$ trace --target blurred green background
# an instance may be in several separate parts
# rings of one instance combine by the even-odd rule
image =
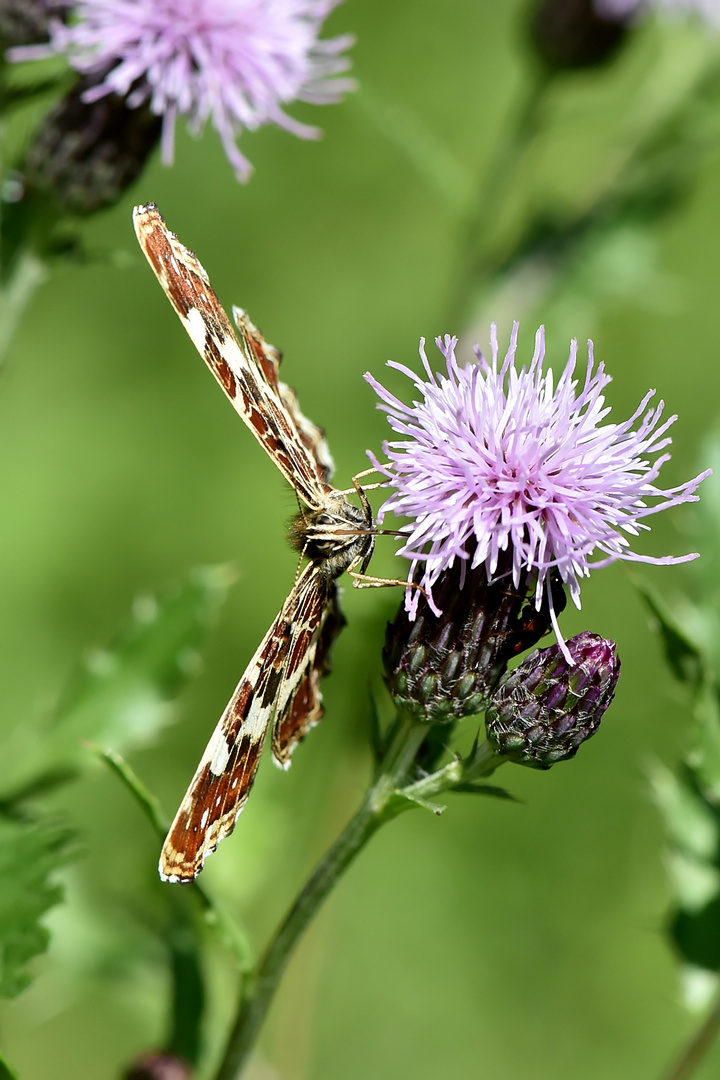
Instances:
[[[467,330],[469,307],[456,291],[463,228],[455,211],[391,133],[403,129],[417,149],[415,118],[458,165],[449,185],[462,196],[475,188],[529,80],[526,3],[349,0],[334,13],[326,33],[355,32],[352,60],[360,91],[337,108],[292,110],[325,131],[320,143],[302,142],[271,128],[241,141],[256,170],[248,186],[238,187],[212,131],[195,143],[179,129],[174,168],[152,164],[120,205],[83,225],[88,262],[58,268],[37,293],[14,340],[0,386],[2,759],[12,772],[25,725],[48,713],[84,652],[110,640],[138,597],[169,586],[194,566],[233,563],[239,575],[203,654],[204,666],[182,695],[179,721],[130,760],[169,813],[175,808],[226,700],[292,583],[296,559],[284,542],[284,524],[294,511],[293,495],[214,385],[138,250],[130,224],[132,203],[155,201],[180,239],[198,253],[226,307],[239,303],[285,355],[283,372],[309,416],[325,426],[341,487],[379,449],[388,427],[361,375],[368,369],[382,379],[387,358],[416,366],[418,338]],[[260,1041],[255,1080],[367,1080],[491,1077],[567,1080],[658,1075],[695,1024],[679,1003],[677,967],[661,933],[669,898],[662,862],[663,833],[645,775],[652,760],[675,761],[687,735],[687,702],[664,668],[631,574],[640,573],[668,598],[685,587],[689,570],[616,566],[598,572],[583,590],[584,611],[563,616],[566,636],[587,628],[617,641],[624,668],[616,699],[599,735],[573,762],[543,774],[507,766],[499,776],[522,804],[453,798],[443,818],[411,814],[381,832],[341,884],[295,956]],[[157,936],[170,888],[156,878],[157,839],[117,778],[97,767],[56,797],[55,808],[82,826],[84,855],[65,875],[68,902],[51,912],[52,944],[30,989],[0,1010],[1,1043],[23,1080],[115,1078],[134,1056],[162,1042],[166,1026],[167,958]],[[547,322],[550,357],[559,371],[571,336],[589,337],[614,378],[609,397],[617,420],[629,415],[650,385],[680,414],[665,485],[680,483],[702,467],[702,433],[718,423],[720,320],[720,160],[708,153],[685,200],[649,228],[627,225],[543,307],[520,295],[487,293],[474,314],[508,337],[512,315],[522,318],[521,347],[529,357],[537,321]],[[251,802],[234,835],[208,863],[203,880],[262,942],[282,914],[312,865],[355,809],[368,778],[367,729],[371,688],[380,695],[379,658],[385,624],[401,599],[394,590],[358,593],[345,587],[347,627],[336,648],[334,675],[325,683],[326,719],[301,748],[287,776],[264,761]],[[529,206],[579,206],[612,163],[619,132],[632,141],[632,99],[637,87],[678,84],[709,47],[697,29],[649,27],[637,32],[611,68],[561,77],[546,101],[548,134],[529,151],[506,206],[505,237],[521,231]],[[211,1018],[205,1033],[212,1061],[233,1008],[237,980],[227,956],[211,942],[206,959]],[[692,507],[658,519],[637,547],[655,555],[691,551]],[[404,576],[387,539],[379,543],[373,572]],[[717,1076],[719,1047],[696,1076]],[[448,175],[440,158],[421,146],[419,156]]]

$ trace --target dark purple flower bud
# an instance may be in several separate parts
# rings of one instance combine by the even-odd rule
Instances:
[[[537,611],[534,601],[534,577],[524,574],[519,587],[515,588],[505,565],[490,582],[485,564],[470,570],[459,559],[435,584],[432,594],[440,614],[433,611],[425,597],[420,595],[415,618],[403,606],[393,621],[388,624],[383,655],[386,682],[397,706],[423,720],[434,723],[451,721],[481,711],[504,673],[508,662],[521,652],[533,646],[551,627],[547,600]],[[557,613],[565,607],[565,595],[558,578],[557,588],[553,590],[553,602]]]
[[[589,632],[583,632],[565,643],[574,662],[570,665],[557,644],[533,653],[504,679],[495,693],[486,714],[487,739],[497,752],[516,762],[536,768],[547,769],[557,762],[574,756],[581,743],[595,733],[614,695],[620,671],[620,663],[614,643]]]
[[[544,61],[552,68],[561,70],[586,68],[599,65],[610,59],[622,44],[632,16],[600,9],[594,0],[543,0],[535,14],[531,26],[532,42]]]
[[[125,1073],[124,1080],[192,1080],[192,1073],[191,1066],[183,1059],[168,1053],[151,1053],[145,1055],[132,1065]]]
[[[33,137],[22,171],[28,192],[38,192],[51,198],[61,209],[75,213],[90,213],[114,204],[139,174],[160,138],[162,120],[151,113],[148,104],[129,109],[126,100],[113,93],[91,102],[82,99],[102,76],[82,76],[48,115]]]
[[[63,2],[54,3],[50,0],[0,0],[0,50],[5,51],[8,47],[41,44],[50,40],[51,21],[60,19],[67,11],[67,4]]]

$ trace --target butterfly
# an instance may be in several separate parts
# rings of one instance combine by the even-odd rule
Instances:
[[[275,762],[287,769],[295,746],[323,715],[319,681],[329,669],[329,651],[344,622],[338,604],[336,579],[347,570],[358,583],[381,584],[366,574],[377,534],[368,498],[357,477],[352,480],[360,502],[359,508],[329,482],[334,467],[321,430],[301,413],[294,392],[279,380],[280,353],[265,340],[243,310],[233,307],[235,332],[196,256],[170,232],[154,203],[134,209],[134,227],[141,247],[158,280],[192,340],[231,403],[295,491],[300,509],[290,527],[290,542],[308,561],[244,672],[211,737],[164,842],[158,868],[163,881],[189,883],[200,873],[205,859],[232,830],[251,790],[268,730]]]

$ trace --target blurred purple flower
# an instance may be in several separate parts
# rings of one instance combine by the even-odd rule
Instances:
[[[646,10],[678,15],[697,15],[716,28],[720,30],[720,0],[594,0],[594,5],[598,15],[611,18],[616,17],[626,17]]]
[[[495,325],[491,330],[492,363],[475,347],[477,362],[461,368],[455,358],[456,337],[435,340],[447,363],[447,376],[433,374],[421,339],[420,354],[428,381],[424,381],[401,363],[388,364],[410,377],[422,398],[407,407],[367,373],[365,377],[382,400],[391,426],[403,440],[383,444],[388,464],[375,463],[395,491],[380,509],[379,520],[388,512],[414,519],[401,530],[408,537],[399,552],[412,561],[409,580],[414,580],[417,566],[424,567],[418,579],[431,595],[434,582],[459,559],[473,568],[485,563],[489,581],[496,572],[501,552],[512,553],[512,580],[517,588],[524,570],[537,575],[535,602],[539,609],[545,590],[558,640],[562,642],[553,608],[549,571],[555,567],[579,608],[581,579],[593,568],[621,559],[661,564],[684,562],[697,556],[655,558],[631,552],[629,538],[650,527],[640,520],[670,506],[696,500],[695,490],[709,470],[676,488],[664,490],[654,484],[668,453],[649,461],[672,442],[666,434],[676,417],[661,422],[663,403],[645,411],[654,391],[649,391],[629,420],[619,424],[602,423],[609,413],[602,394],[610,379],[601,363],[594,372],[593,345],[588,341],[588,361],[584,380],[574,379],[578,342],[572,341],[569,360],[555,387],[552,371],[543,372],[545,349],[544,327],[538,330],[531,365],[518,371],[515,363],[518,327],[515,323],[506,357],[500,362]],[[407,590],[406,607],[412,618],[418,606],[418,590]],[[594,551],[602,557],[591,563]]]
[[[295,121],[284,112],[282,107],[296,100],[322,104],[337,102],[353,81],[334,77],[349,67],[349,60],[339,54],[353,43],[350,35],[318,41],[323,20],[341,0],[80,0],[69,8],[69,26],[56,19],[52,24],[50,45],[12,49],[8,55],[12,61],[42,58],[52,54],[64,54],[79,73],[102,75],[100,83],[84,96],[88,103],[112,93],[125,97],[131,109],[149,100],[152,113],[163,116],[162,158],[167,165],[173,161],[175,119],[186,115],[191,133],[198,134],[208,119],[212,121],[238,179],[245,180],[252,168],[235,143],[243,129],[252,130],[271,122],[303,138],[317,138],[319,130]]]

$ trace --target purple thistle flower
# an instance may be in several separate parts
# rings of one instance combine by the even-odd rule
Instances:
[[[502,552],[511,552],[511,576],[516,589],[524,571],[536,575],[535,605],[539,609],[545,589],[557,638],[562,643],[552,601],[549,572],[555,568],[580,608],[580,582],[592,569],[622,559],[668,565],[693,559],[697,555],[657,558],[632,552],[629,539],[650,527],[641,520],[662,509],[697,499],[694,492],[709,470],[676,488],[664,490],[654,484],[668,453],[649,461],[672,442],[667,433],[676,416],[661,422],[663,403],[645,411],[654,391],[649,391],[629,420],[619,424],[602,423],[609,413],[602,394],[610,379],[601,363],[594,371],[593,344],[589,342],[585,380],[574,379],[578,342],[572,341],[569,360],[555,387],[552,371],[543,372],[545,345],[544,328],[538,329],[530,368],[515,368],[518,324],[514,325],[507,356],[500,362],[495,325],[491,331],[492,361],[488,362],[476,346],[476,362],[462,368],[455,358],[456,337],[435,340],[447,363],[447,376],[433,373],[421,338],[420,351],[427,382],[399,363],[388,364],[410,377],[422,398],[408,407],[367,373],[365,377],[381,399],[391,426],[403,439],[383,444],[388,463],[383,465],[369,455],[394,491],[380,509],[379,520],[389,512],[414,519],[400,530],[407,537],[399,552],[412,561],[408,580],[419,581],[430,595],[439,577],[458,560],[473,568],[485,563],[488,579],[493,580]],[[406,592],[406,609],[413,618],[420,597],[416,589]]]
[[[334,78],[350,64],[340,53],[353,43],[349,35],[319,42],[322,21],[341,0],[80,0],[69,7],[71,18],[68,26],[58,20],[52,22],[50,45],[12,49],[8,55],[12,61],[42,58],[52,54],[65,54],[73,67],[83,74],[102,74],[102,81],[84,96],[89,103],[111,93],[125,97],[131,109],[149,100],[151,112],[163,117],[162,156],[165,165],[173,161],[175,119],[186,115],[191,133],[198,134],[208,119],[212,121],[238,179],[245,180],[252,168],[235,143],[243,129],[253,130],[271,122],[303,138],[318,138],[319,130],[297,122],[283,111],[283,106],[297,100],[321,104],[334,103],[353,86],[352,80]]]
[[[686,15],[696,15],[716,29],[720,29],[720,0],[594,0],[595,9],[600,16],[625,18],[646,10],[681,16]]]

